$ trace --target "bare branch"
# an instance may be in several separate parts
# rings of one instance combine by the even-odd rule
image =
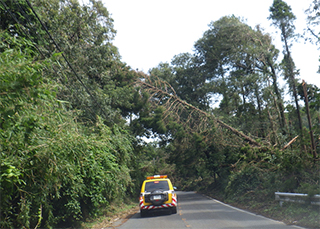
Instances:
[[[308,26],[308,30],[312,33],[311,34],[317,38],[319,43],[320,40],[320,36],[319,38]]]
[[[294,138],[279,151],[282,151],[292,144],[292,143],[296,141],[296,139],[300,136],[298,135]]]

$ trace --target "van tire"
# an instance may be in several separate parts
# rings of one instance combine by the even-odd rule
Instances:
[[[147,216],[147,210],[140,210],[140,215],[142,218]]]

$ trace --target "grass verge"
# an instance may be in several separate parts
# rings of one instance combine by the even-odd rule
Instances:
[[[101,209],[101,215],[95,218],[91,218],[87,220],[81,224],[81,228],[99,229],[101,228],[112,227],[112,224],[116,222],[117,220],[129,218],[129,216],[130,216],[138,211],[138,206],[137,201],[133,200],[125,200],[127,201],[116,202],[112,203],[108,209]]]

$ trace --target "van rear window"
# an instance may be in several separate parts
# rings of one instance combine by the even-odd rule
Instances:
[[[164,181],[158,181],[146,182],[145,185],[145,191],[147,192],[151,192],[155,190],[169,190],[169,186],[167,181],[166,180]]]

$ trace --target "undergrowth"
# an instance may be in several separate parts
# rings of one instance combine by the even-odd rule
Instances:
[[[81,223],[80,227],[83,228],[93,228],[91,229],[99,228],[103,228],[111,224],[115,219],[120,218],[121,218],[123,214],[125,215],[130,211],[138,206],[136,200],[131,198],[132,199],[127,198],[129,199],[120,200],[112,202],[108,208],[103,208],[99,209],[100,214],[99,215],[95,217],[89,218],[84,222]]]
[[[308,194],[310,197],[316,194],[320,194],[319,178],[319,165],[311,162],[309,167],[305,166],[300,169],[290,171],[279,169],[276,170],[266,169],[253,165],[240,167],[242,168],[234,171],[229,177],[227,185],[223,186],[215,186],[214,182],[207,186],[208,188],[199,190],[210,196],[237,207],[277,220],[282,221],[287,224],[292,224],[302,226],[308,228],[320,228],[320,206],[295,203],[289,203],[285,202],[281,208],[279,202],[275,200],[275,192],[280,191],[280,192],[301,193]]]

